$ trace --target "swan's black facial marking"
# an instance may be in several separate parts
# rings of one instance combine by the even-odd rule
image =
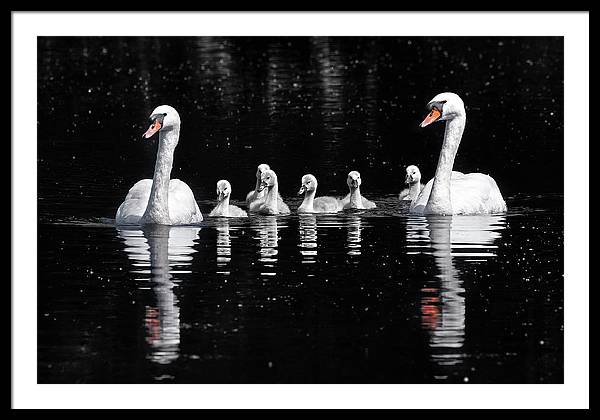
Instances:
[[[436,101],[428,103],[426,107],[427,111],[430,112],[434,109],[436,109],[441,114],[443,114],[443,108],[444,104],[448,101],[444,100],[442,101]]]
[[[149,122],[152,124],[157,121],[159,122],[161,126],[163,125],[163,121],[167,114],[168,113],[159,113],[155,114],[152,114],[149,118]]]

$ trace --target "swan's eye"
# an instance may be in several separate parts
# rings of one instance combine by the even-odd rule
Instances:
[[[431,114],[434,110],[442,114],[443,112],[443,108],[444,104],[448,101],[444,100],[442,101],[438,101],[428,104],[427,108],[430,112]]]

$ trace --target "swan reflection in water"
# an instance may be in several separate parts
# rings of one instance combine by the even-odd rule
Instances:
[[[347,254],[350,256],[361,256],[361,242],[362,224],[362,220],[360,216],[354,215],[349,215],[346,220],[347,226]],[[357,264],[360,261],[356,261]]]
[[[196,251],[193,247],[197,239],[200,228],[192,227],[171,227],[162,225],[139,227],[117,227],[117,234],[124,242],[125,250],[133,266],[131,273],[135,275],[140,290],[151,289],[155,299],[155,304],[146,306],[145,314],[146,340],[149,347],[148,359],[160,364],[169,364],[179,357],[180,332],[180,322],[178,300],[173,290],[178,281],[178,275],[192,272],[184,268],[191,265],[192,255]]]
[[[259,250],[258,252],[260,256],[258,260],[262,265],[261,275],[266,276],[274,276],[277,274],[278,248],[278,230],[279,228],[277,218],[276,216],[260,216],[253,219],[253,227],[258,236],[254,238],[259,240]]]
[[[437,273],[434,279],[425,284],[421,291],[421,318],[423,328],[429,331],[429,345],[432,350],[431,359],[438,368],[435,375],[436,379],[447,379],[451,374],[457,375],[464,358],[463,348],[465,340],[465,317],[466,305],[461,271],[456,267],[457,259],[470,264],[495,258],[497,247],[494,242],[501,237],[501,231],[505,228],[506,220],[504,215],[442,216],[418,216],[410,215],[407,221],[407,242],[412,254],[425,253],[433,255]]]
[[[299,214],[299,246],[301,255],[303,256],[302,263],[315,263],[318,254],[317,247],[317,217],[313,214]]]
[[[217,274],[230,275],[230,271],[228,269],[231,259],[231,240],[229,220],[224,217],[216,218],[215,227],[217,234],[216,242],[217,252]]]

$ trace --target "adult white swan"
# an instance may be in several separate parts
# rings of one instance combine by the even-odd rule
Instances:
[[[159,135],[158,149],[153,179],[144,179],[137,182],[129,191],[124,201],[118,208],[115,219],[117,225],[147,225],[151,224],[172,225],[180,225],[195,224],[201,222],[203,218],[195,199],[193,193],[187,184],[177,179],[170,179],[174,152],[179,139],[180,125],[180,117],[175,109],[167,105],[161,105],[154,110],[150,117],[151,125],[143,135],[146,139],[152,137],[157,131]]]
[[[466,121],[466,113],[462,99],[454,93],[446,92],[437,95],[428,103],[427,108],[429,113],[420,125],[424,127],[436,121],[446,121],[444,139],[437,166],[435,177],[427,183],[419,196],[411,204],[410,211],[419,214],[439,214],[443,215],[462,214],[485,214],[505,212],[507,208],[505,202],[494,179],[488,175],[477,173],[464,174],[460,172],[452,171],[454,161],[462,136]]]

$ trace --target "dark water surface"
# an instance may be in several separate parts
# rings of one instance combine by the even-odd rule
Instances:
[[[562,38],[38,38],[38,379],[39,383],[164,382],[199,383],[372,383],[468,382],[475,383],[563,382],[563,211]],[[217,179],[231,180],[235,205],[253,188],[256,164],[267,163],[279,174],[280,192],[293,210],[301,203],[296,193],[302,175],[311,171],[319,180],[319,194],[344,195],[346,172],[359,169],[363,177],[363,194],[378,204],[377,210],[314,216],[251,217],[247,219],[206,219],[199,227],[116,228],[111,220],[133,182],[152,176],[157,141],[141,141],[150,111],[163,102],[176,107],[183,121],[172,176],[189,184],[205,217],[213,207]],[[433,176],[441,143],[442,125],[418,130],[426,102],[444,89],[460,93],[467,106],[467,126],[455,164],[456,170],[493,174],[510,207],[505,215],[448,217],[412,216],[396,196],[403,187],[405,165],[418,164],[426,180]]]

